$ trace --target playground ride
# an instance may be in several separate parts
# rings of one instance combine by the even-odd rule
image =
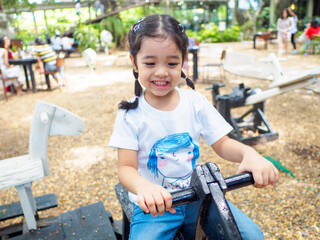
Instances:
[[[213,163],[210,162],[203,165],[197,165],[193,171],[190,187],[186,189],[172,192],[173,204],[174,207],[179,205],[186,204],[186,213],[184,225],[177,233],[174,239],[196,240],[205,239],[211,240],[216,239],[226,239],[235,240],[242,239],[235,221],[224,196],[226,192],[240,188],[254,183],[253,178],[251,173],[244,173],[229,177],[224,179],[218,167]],[[115,188],[119,200],[123,209],[122,232],[122,240],[129,239],[130,226],[133,210],[133,205],[129,200],[127,191],[119,182]]]
[[[85,50],[82,54],[84,60],[87,65],[91,71],[92,74],[94,72],[97,60],[97,54],[93,49],[89,48]]]
[[[262,59],[268,66],[273,76],[273,82],[269,85],[269,89],[264,90],[258,89],[252,89],[249,87],[245,87],[243,83],[237,87],[233,87],[233,92],[224,95],[220,94],[220,88],[226,85],[223,84],[213,83],[212,87],[206,88],[212,90],[212,94],[213,104],[220,113],[225,119],[234,129],[229,135],[230,137],[249,145],[257,144],[266,141],[271,141],[278,138],[278,133],[273,131],[264,114],[265,110],[265,101],[270,98],[286,92],[307,86],[317,82],[320,75],[320,68],[315,68],[308,71],[301,72],[300,74],[293,77],[285,77],[278,60],[274,54],[270,54],[267,59]],[[232,109],[244,107],[251,107],[249,110],[245,111],[243,115],[236,117],[232,115]]]
[[[104,29],[101,33],[100,36],[100,40],[105,46],[105,53],[108,57],[109,53],[108,44],[110,44],[112,42],[113,38],[112,34],[108,31]]]

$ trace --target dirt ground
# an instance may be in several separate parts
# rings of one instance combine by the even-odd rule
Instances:
[[[106,209],[112,212],[114,219],[121,219],[121,209],[114,191],[117,181],[117,168],[116,151],[108,147],[119,100],[133,97],[133,78],[127,52],[119,51],[107,57],[100,52],[95,72],[91,72],[81,57],[75,54],[66,60],[65,71],[69,86],[52,91],[27,92],[22,97],[12,96],[7,103],[0,95],[0,160],[28,153],[29,132],[34,108],[38,100],[50,102],[65,108],[81,117],[86,123],[85,131],[77,137],[57,136],[49,137],[48,153],[51,175],[42,180],[33,183],[33,192],[35,196],[51,193],[57,194],[58,204],[57,208],[40,212],[40,218],[59,215],[63,212],[102,200]],[[320,233],[320,112],[320,95],[308,89],[302,88],[279,95],[266,100],[266,117],[273,130],[279,133],[279,137],[276,141],[264,142],[253,147],[263,155],[273,157],[293,173],[295,178],[284,172],[280,172],[280,179],[276,185],[258,189],[251,186],[229,193],[225,196],[256,222],[264,233],[267,239],[320,239]],[[240,76],[226,72],[226,87],[222,89],[222,93],[229,93],[233,86],[243,83],[252,88],[268,88],[270,81]],[[214,154],[210,148],[203,143],[200,150],[202,162],[212,161],[216,163],[225,177],[235,174],[237,166],[221,159]],[[259,57],[264,57],[271,52],[276,52],[276,46],[271,44],[268,50],[262,48],[262,43],[258,43],[258,50],[252,50],[252,43],[230,43],[228,44],[216,44],[217,48],[227,47],[230,51],[249,53]],[[281,65],[306,69],[320,66],[320,56],[289,55]],[[0,206],[19,200],[15,188],[0,190]],[[203,72],[199,72],[200,78],[196,83],[196,89],[212,101],[211,92],[204,89],[212,83],[202,83]],[[211,58],[217,58],[217,56],[206,56],[200,49],[199,60],[199,67]],[[44,83],[44,76],[36,75],[39,88]],[[6,225],[21,221],[21,217],[14,220],[1,223],[0,227]],[[239,108],[233,114],[240,114],[243,109]],[[181,87],[186,87],[182,81]]]

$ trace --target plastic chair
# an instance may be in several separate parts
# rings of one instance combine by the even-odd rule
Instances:
[[[56,71],[46,72],[44,72],[45,76],[46,83],[49,91],[50,89],[51,91],[51,88],[49,76],[51,74],[55,74],[60,72],[60,68],[63,67],[64,67],[65,63],[65,58],[57,58],[56,61]]]
[[[225,82],[226,79],[225,74],[223,67],[224,62],[226,55],[226,50],[224,49],[221,54],[220,59],[220,63],[211,63],[204,65],[204,77],[203,82],[205,82],[209,80],[215,80],[217,79],[212,76],[211,77],[211,72],[213,68],[219,68],[220,77],[219,79],[223,82]]]

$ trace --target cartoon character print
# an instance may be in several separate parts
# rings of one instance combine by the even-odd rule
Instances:
[[[199,146],[193,143],[191,136],[187,132],[183,133],[180,133],[169,135],[157,141],[153,146],[151,150],[149,155],[149,159],[147,165],[148,169],[153,173],[156,178],[162,178],[162,186],[169,190],[169,191],[174,190],[187,188],[190,184],[191,175],[195,165],[196,161],[199,157]]]

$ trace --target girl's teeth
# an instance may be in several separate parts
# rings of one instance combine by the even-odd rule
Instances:
[[[168,83],[166,82],[159,82],[155,81],[155,84],[158,85],[166,85]]]

